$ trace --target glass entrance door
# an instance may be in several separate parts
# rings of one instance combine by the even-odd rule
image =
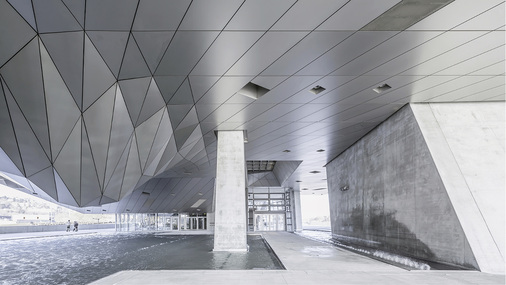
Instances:
[[[279,214],[255,214],[255,231],[285,231],[285,216],[284,212]]]

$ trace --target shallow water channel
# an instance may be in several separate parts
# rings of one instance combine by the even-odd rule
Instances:
[[[259,235],[248,235],[249,252],[243,253],[213,252],[213,235],[165,235],[150,233],[97,233],[89,234],[0,241],[0,284],[86,284],[122,270],[164,270],[187,269],[283,269],[283,265],[277,258]]]

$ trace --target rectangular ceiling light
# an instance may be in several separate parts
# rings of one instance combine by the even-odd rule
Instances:
[[[198,208],[202,203],[206,201],[206,199],[200,199],[192,205],[191,208]]]
[[[309,90],[311,92],[316,95],[317,94],[318,94],[326,90],[325,88],[319,85],[318,85],[313,88]]]
[[[265,94],[270,91],[270,90],[258,85],[251,82],[247,84],[236,93],[256,100],[257,99],[261,97]]]
[[[375,19],[365,26],[360,30],[367,31],[401,31],[405,30],[421,20],[427,17],[448,4],[455,0],[439,0],[435,1],[419,0],[403,0]]]

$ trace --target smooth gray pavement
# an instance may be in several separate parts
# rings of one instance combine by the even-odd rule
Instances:
[[[174,270],[152,271],[122,271],[92,283],[96,285],[115,284],[245,284],[353,284],[441,284],[447,285],[456,284],[505,284],[505,276],[488,274],[474,271],[409,271],[390,265],[326,244],[310,240],[291,233],[281,232],[262,233],[265,238],[288,270]]]

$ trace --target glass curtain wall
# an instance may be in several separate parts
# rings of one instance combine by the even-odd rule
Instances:
[[[289,189],[278,187],[257,187],[248,189],[248,231],[292,231],[290,194]]]
[[[207,230],[207,218],[205,213],[198,215],[189,215],[186,213],[173,214],[163,213],[118,213],[116,216],[116,231],[120,231],[124,232],[131,231],[168,231],[191,230]]]

